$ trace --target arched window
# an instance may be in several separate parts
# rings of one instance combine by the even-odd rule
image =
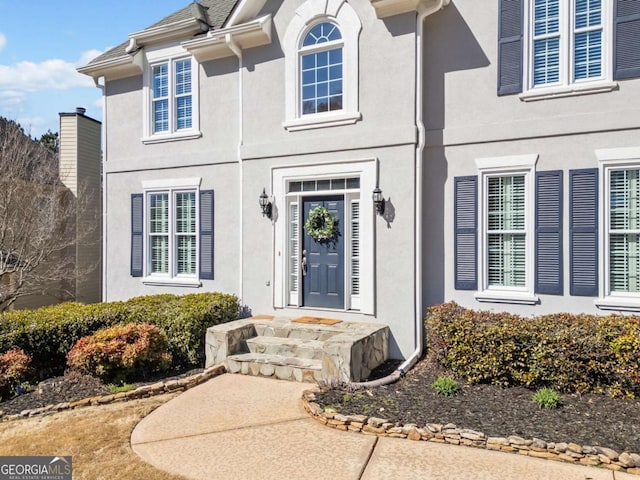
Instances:
[[[289,131],[293,131],[353,124],[361,120],[358,103],[359,36],[362,26],[357,14],[346,0],[306,0],[297,10],[286,30],[282,43],[285,56],[285,96],[286,102],[284,128]]]
[[[343,46],[342,35],[337,25],[330,22],[323,22],[314,26],[305,36],[300,49],[301,75],[301,102],[300,111],[302,115],[343,110]]]

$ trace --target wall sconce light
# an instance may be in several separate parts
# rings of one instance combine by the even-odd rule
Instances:
[[[375,208],[377,214],[382,215],[385,209],[385,200],[382,194],[382,192],[378,185],[373,189],[372,197]]]
[[[259,197],[259,203],[263,217],[265,216],[271,220],[272,214],[272,204],[269,200],[269,198],[266,193],[265,188],[263,188],[263,191]]]

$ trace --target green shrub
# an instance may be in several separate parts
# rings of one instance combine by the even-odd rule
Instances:
[[[31,355],[33,368],[41,378],[63,373],[66,363],[66,355],[80,338],[91,335],[102,328],[125,323],[149,323],[158,326],[168,338],[169,348],[175,366],[185,367],[200,366],[204,360],[204,345],[206,328],[238,318],[239,307],[236,296],[212,292],[180,296],[168,294],[133,298],[127,301],[84,305],[79,303],[70,302],[34,310],[19,310],[0,314],[0,353],[18,347]]]
[[[150,373],[166,371],[171,364],[172,357],[168,350],[168,343],[166,337],[157,326],[143,323],[139,324],[130,323],[111,327],[100,330],[93,335],[81,338],[71,349],[67,357],[67,363],[69,367],[82,373],[99,377],[104,381],[119,381],[132,380],[146,378]]]
[[[0,355],[0,398],[6,399],[11,396],[16,386],[20,384],[26,377],[31,359],[23,350],[15,348]]]
[[[446,396],[452,396],[456,394],[458,390],[459,386],[458,382],[448,377],[442,376],[436,380],[432,383],[432,387],[435,391],[441,395]]]
[[[550,388],[547,387],[537,390],[533,397],[533,399],[538,405],[541,409],[554,409],[558,407],[560,403],[560,397],[558,393],[554,390]]]
[[[511,314],[469,310],[454,303],[447,303],[430,308],[425,319],[426,341],[429,359],[473,383],[490,383],[501,386],[519,385],[534,388],[549,386],[561,392],[580,393],[589,392],[633,396],[640,394],[640,317],[613,315],[608,316],[553,314],[528,319]]]

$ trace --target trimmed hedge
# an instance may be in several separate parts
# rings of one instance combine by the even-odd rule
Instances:
[[[180,296],[168,294],[138,297],[126,301],[83,305],[79,303],[70,302],[34,310],[19,310],[0,314],[0,352],[5,352],[14,348],[20,348],[32,356],[32,367],[42,377],[63,373],[66,363],[66,355],[80,338],[91,335],[100,329],[118,324],[131,323],[148,323],[158,326],[167,337],[174,366],[188,367],[201,365],[204,360],[204,345],[206,328],[237,319],[239,310],[237,298],[231,295],[212,292]]]
[[[123,325],[118,325],[99,330],[91,336],[81,338],[73,347],[67,355],[67,363],[69,367],[82,373],[100,377],[103,381],[122,383],[126,381],[133,381],[145,378],[149,373],[166,371],[171,365],[172,358],[169,352],[167,339],[157,326],[144,323],[131,323]]]
[[[612,315],[604,316],[567,314],[563,313],[527,318],[511,314],[469,310],[454,303],[448,303],[429,308],[425,321],[427,353],[430,360],[435,362],[473,383],[490,383],[501,386],[525,386],[531,388],[550,387],[566,393],[604,393],[633,397],[640,394],[640,318],[634,316]]]

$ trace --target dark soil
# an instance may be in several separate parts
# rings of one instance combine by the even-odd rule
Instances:
[[[61,376],[47,379],[33,386],[25,386],[22,393],[6,401],[0,403],[0,412],[9,415],[54,404],[77,401],[82,399],[112,394],[108,386],[99,379],[89,375],[84,375],[77,372],[68,372]],[[181,378],[201,372],[203,368],[186,371],[170,372],[162,376],[158,375],[148,378],[143,381],[133,383],[133,387]]]
[[[397,382],[386,386],[356,390],[344,387],[335,387],[325,392],[316,394],[317,401],[322,407],[331,406],[343,414],[361,414],[383,418],[398,424],[416,424],[421,427],[429,423],[446,424],[451,422],[459,428],[471,429],[495,437],[506,437],[515,435],[528,439],[538,438],[547,442],[572,442],[582,445],[609,447],[620,453],[625,451],[640,453],[640,401],[599,395],[561,395],[561,405],[555,409],[540,409],[533,399],[533,391],[523,388],[502,388],[490,385],[471,385],[459,380],[460,388],[454,396],[446,397],[435,392],[430,386],[437,378],[445,373],[422,361]]]

